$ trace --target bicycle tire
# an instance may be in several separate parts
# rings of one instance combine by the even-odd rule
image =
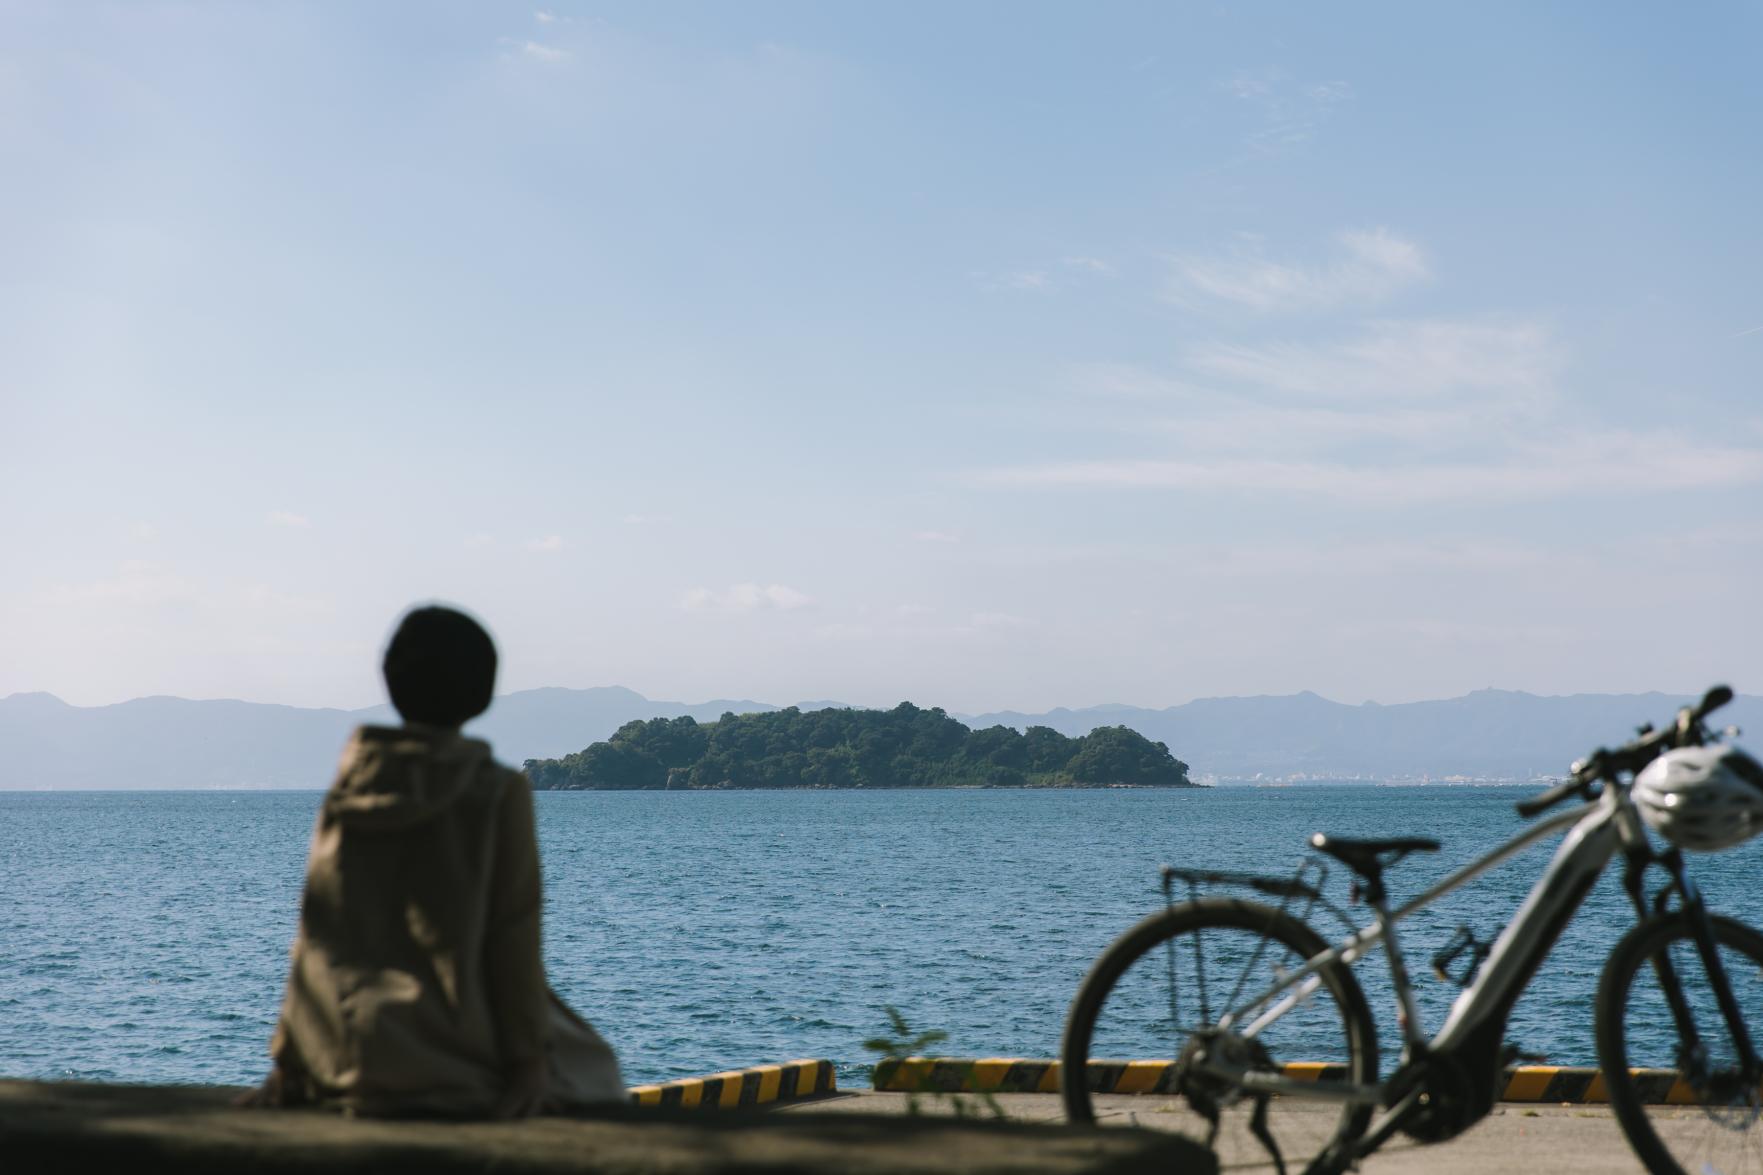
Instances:
[[[1646,921],[1626,934],[1612,951],[1601,976],[1596,1007],[1596,1030],[1599,1058],[1612,1108],[1634,1152],[1653,1175],[1678,1175],[1686,1170],[1681,1155],[1696,1155],[1692,1169],[1697,1172],[1763,1171],[1763,1106],[1757,1090],[1719,1082],[1720,1063],[1736,1064],[1738,1059],[1695,944],[1689,917],[1679,913]],[[1754,1048],[1763,1044],[1763,935],[1734,919],[1710,915],[1709,919],[1722,963],[1748,1025]],[[1658,971],[1648,963],[1660,957],[1667,958],[1716,1071],[1693,1082],[1681,1070],[1683,1050]],[[1631,1070],[1666,1067],[1680,1071],[1668,1094],[1677,1104],[1664,1104],[1657,1078],[1648,1098]],[[1715,1155],[1741,1151],[1740,1165],[1716,1163]],[[1702,1104],[1682,1104],[1691,1094],[1706,1099]]]
[[[1329,948],[1319,935],[1302,922],[1271,907],[1251,901],[1211,898],[1176,905],[1146,918],[1115,940],[1097,959],[1076,994],[1067,1019],[1061,1051],[1061,1092],[1068,1120],[1076,1124],[1097,1124],[1098,1117],[1091,1087],[1096,1079],[1090,1068],[1098,1023],[1107,1003],[1133,965],[1165,945],[1171,961],[1180,956],[1176,939],[1189,934],[1200,944],[1206,931],[1259,936],[1283,948],[1288,959],[1304,961]],[[1378,1055],[1375,1025],[1361,988],[1347,965],[1337,962],[1319,969],[1318,975],[1341,1020],[1341,1052],[1329,1057],[1287,1056],[1278,1061],[1343,1060],[1346,1079],[1367,1085],[1377,1081]],[[1363,1134],[1372,1114],[1373,1106],[1344,1104],[1331,1128],[1324,1116],[1330,1107],[1325,1102],[1322,1109],[1304,1108],[1313,1118],[1308,1133],[1326,1132],[1314,1145],[1314,1156],[1288,1168],[1301,1171],[1316,1157],[1338,1149]],[[1228,1141],[1233,1152],[1251,1144],[1240,1141],[1254,1099],[1237,1102],[1245,1122],[1221,1125],[1204,1141],[1219,1152],[1219,1140]],[[1172,1093],[1193,1103],[1184,1090],[1163,1088],[1151,1092]],[[1172,1040],[1178,1058],[1187,1040]],[[1197,1119],[1189,1133],[1206,1129]],[[1291,1099],[1294,1113],[1300,1099]]]

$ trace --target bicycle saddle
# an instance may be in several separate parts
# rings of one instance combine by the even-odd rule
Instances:
[[[1322,833],[1315,833],[1310,840],[1311,847],[1336,858],[1356,873],[1368,879],[1377,877],[1383,868],[1394,864],[1411,852],[1434,852],[1441,848],[1440,842],[1434,839],[1417,837],[1360,839],[1356,838],[1332,837]]]

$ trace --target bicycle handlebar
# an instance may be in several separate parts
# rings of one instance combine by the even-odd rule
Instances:
[[[1696,716],[1698,720],[1731,702],[1735,694],[1729,685],[1717,685],[1710,688],[1696,709]]]
[[[1588,802],[1596,796],[1595,786],[1603,781],[1613,781],[1622,772],[1637,773],[1666,750],[1678,747],[1701,745],[1705,738],[1702,722],[1709,714],[1730,702],[1735,694],[1728,685],[1717,685],[1708,690],[1698,704],[1681,708],[1674,723],[1660,730],[1644,727],[1639,737],[1615,749],[1599,748],[1573,765],[1569,778],[1538,795],[1516,803],[1515,807],[1520,817],[1531,818],[1576,794]]]

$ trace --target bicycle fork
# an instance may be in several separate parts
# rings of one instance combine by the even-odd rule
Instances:
[[[1732,991],[1703,897],[1685,868],[1681,850],[1674,848],[1654,858],[1671,875],[1672,883],[1660,891],[1649,909],[1644,890],[1644,874],[1651,853],[1630,853],[1622,882],[1641,920],[1663,914],[1671,892],[1675,889],[1682,899],[1681,911],[1689,924],[1697,954],[1703,966],[1741,1062],[1740,1088],[1754,1091],[1763,1075],[1763,1066],[1753,1049],[1748,1027]],[[1670,1010],[1679,1038],[1679,1065],[1690,1084],[1699,1089],[1708,1081],[1707,1054],[1668,952],[1662,950],[1650,960]]]

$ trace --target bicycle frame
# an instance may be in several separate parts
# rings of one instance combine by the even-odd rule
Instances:
[[[1295,1007],[1322,982],[1316,972],[1336,962],[1352,965],[1381,943],[1387,955],[1403,1038],[1403,1064],[1389,1082],[1361,1085],[1342,1082],[1307,1082],[1244,1070],[1226,1074],[1248,1091],[1295,1097],[1388,1105],[1407,1092],[1402,1079],[1411,1062],[1449,1057],[1461,1065],[1467,1089],[1485,1088],[1491,1105],[1507,1017],[1512,1006],[1617,851],[1650,851],[1636,812],[1628,802],[1626,788],[1612,785],[1588,808],[1571,809],[1542,820],[1492,852],[1462,868],[1391,912],[1385,900],[1371,902],[1374,922],[1230,1010],[1216,1024],[1250,1038]],[[1500,933],[1473,981],[1455,1001],[1443,1027],[1433,1039],[1427,1040],[1394,928],[1396,923],[1471,881],[1517,853],[1563,829],[1570,830],[1511,921]]]

